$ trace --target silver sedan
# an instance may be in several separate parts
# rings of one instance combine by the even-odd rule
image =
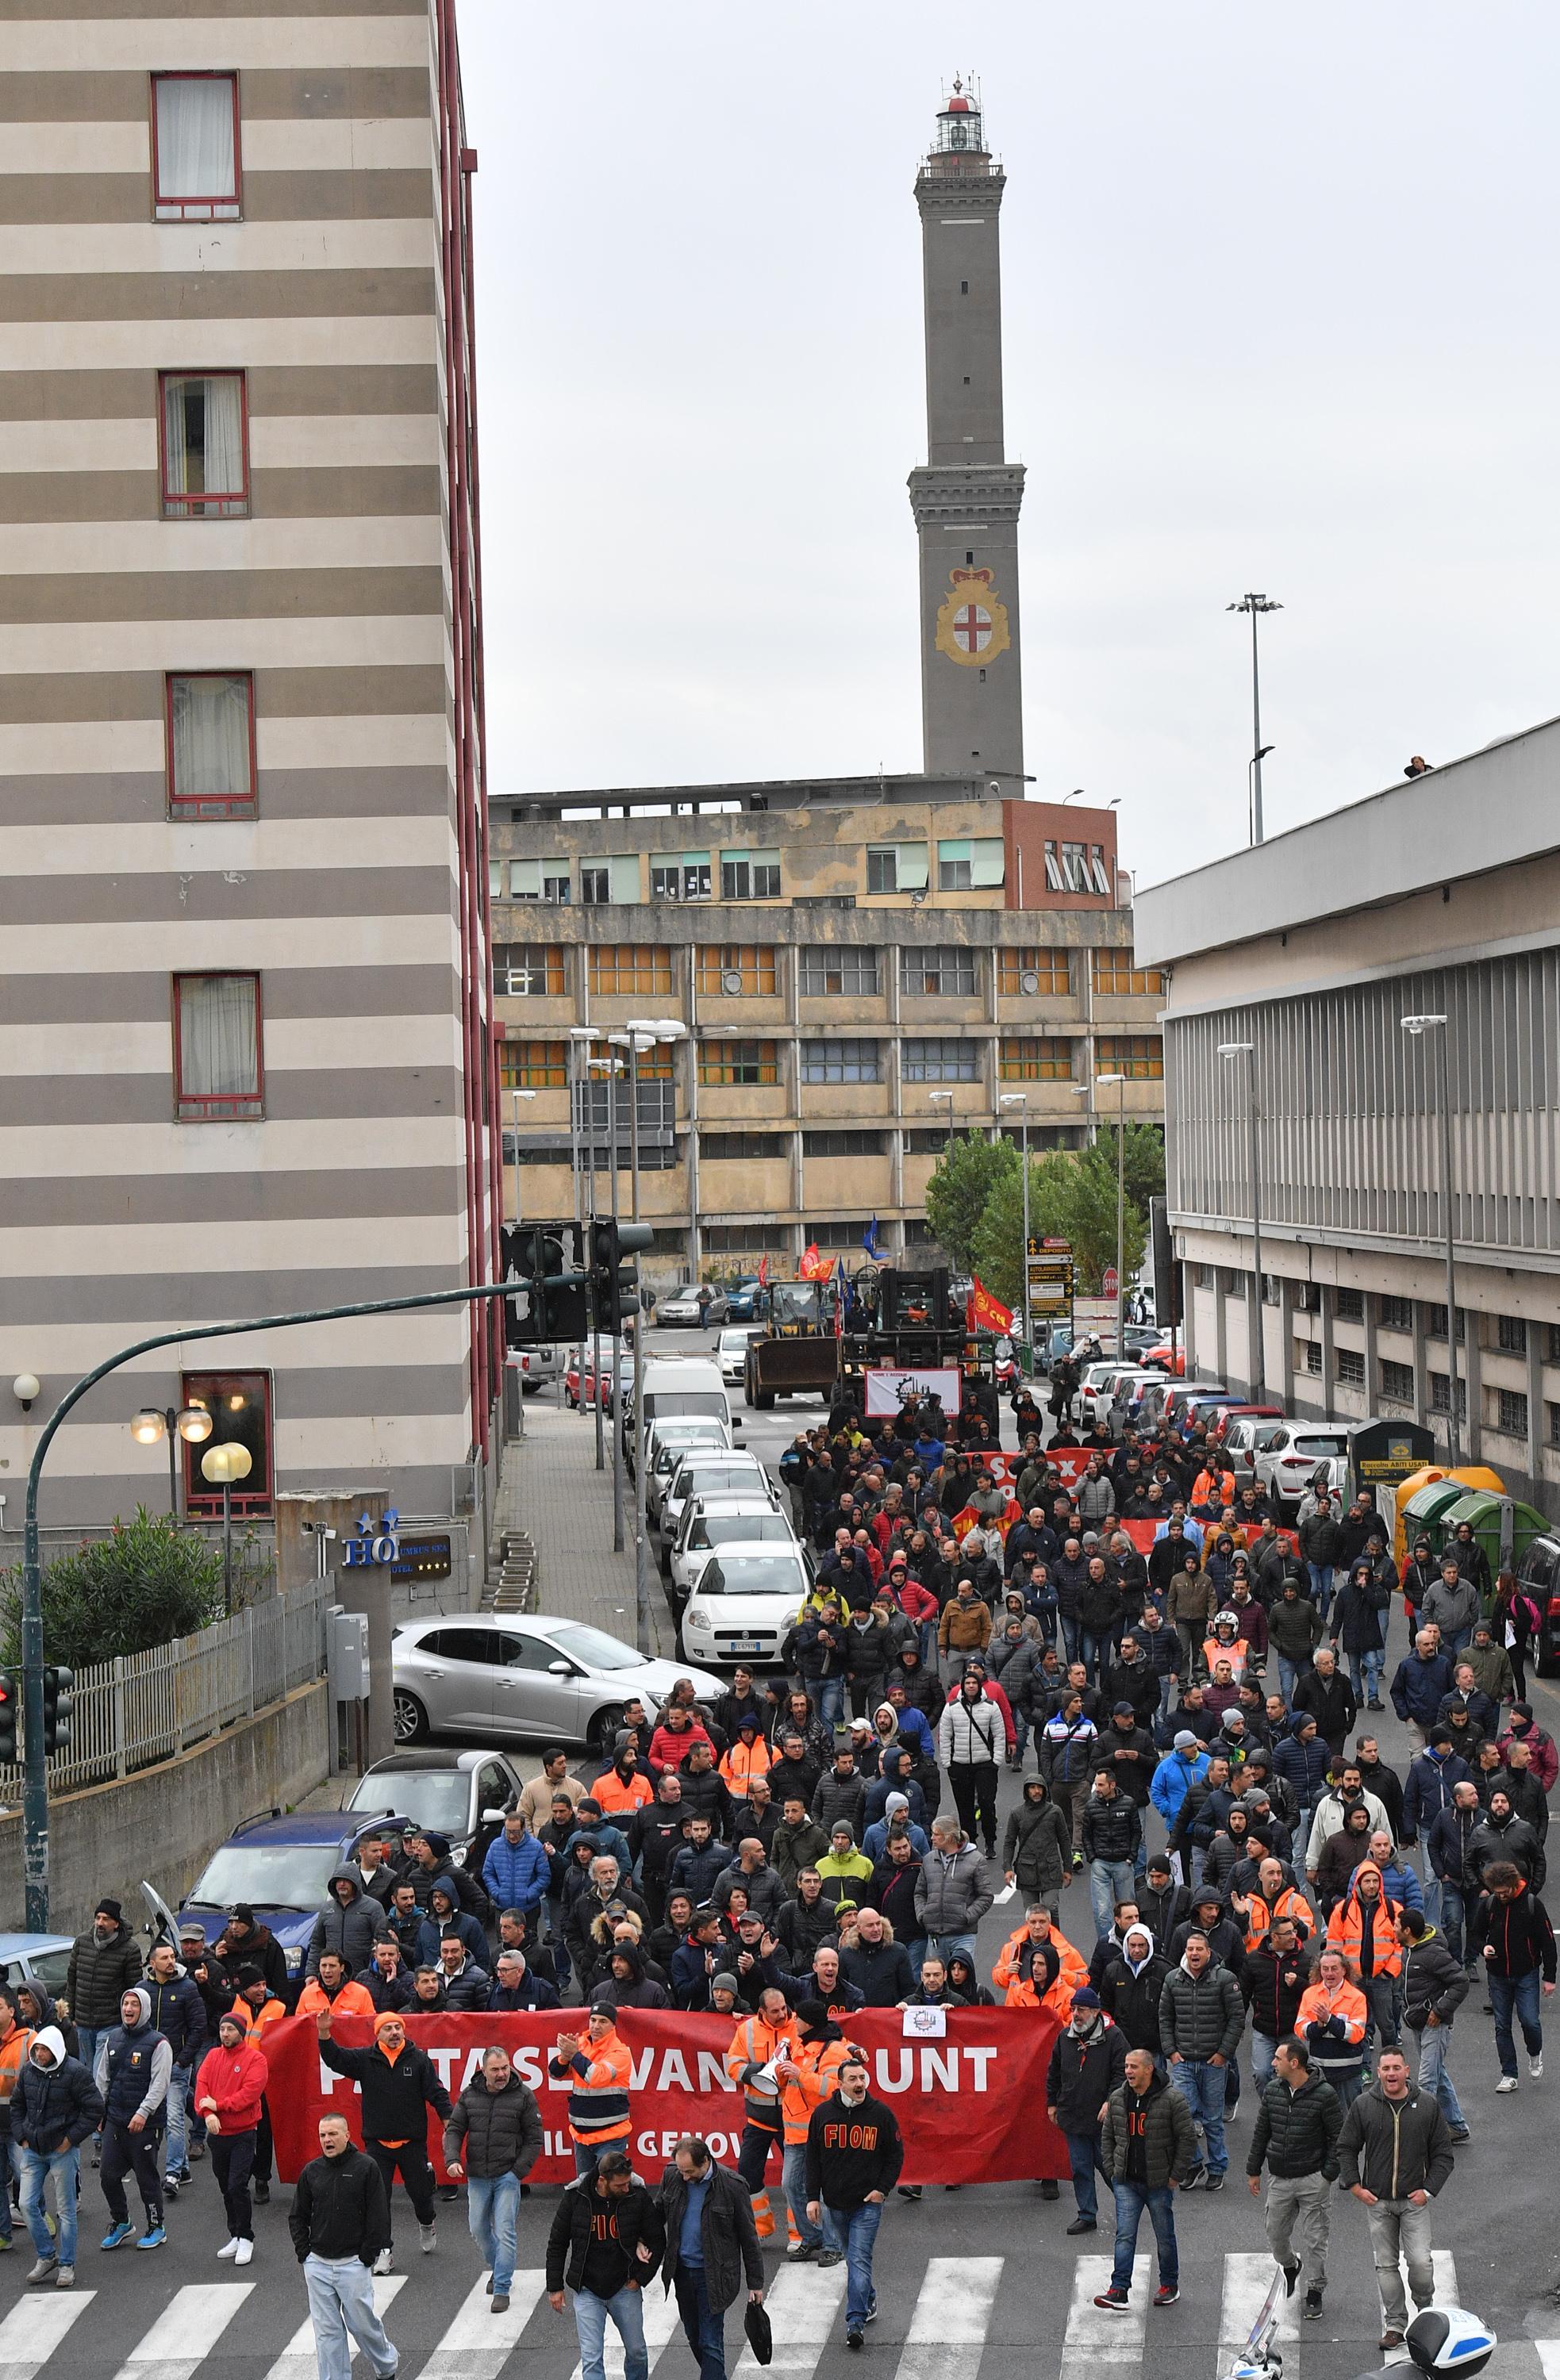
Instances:
[[[720,1678],[664,1660],[647,1658],[598,1628],[565,1619],[506,1614],[440,1618],[401,1623],[392,1633],[394,1725],[397,1743],[414,1742],[433,1732],[455,1732],[468,1741],[556,1741],[608,1751],[627,1704],[637,1697],[656,1713],[677,1678],[689,1676],[701,1697],[724,1691]]]

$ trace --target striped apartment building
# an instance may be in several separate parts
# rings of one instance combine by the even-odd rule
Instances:
[[[66,1386],[117,1346],[176,1324],[448,1288],[492,1276],[497,1218],[491,1143],[469,189],[451,0],[6,0],[0,51],[0,1488],[13,1545],[34,1436]],[[197,1342],[147,1357],[96,1388],[52,1449],[42,1509],[46,1528],[92,1524],[169,1500],[167,1449],[133,1441],[135,1411],[201,1403],[252,1455],[238,1509],[262,1520],[281,1490],[379,1488],[419,1520],[463,1510],[489,1439],[500,1330],[460,1307]],[[198,1512],[216,1501],[187,1446],[181,1493]],[[11,1383],[29,1373],[42,1385],[26,1413]]]

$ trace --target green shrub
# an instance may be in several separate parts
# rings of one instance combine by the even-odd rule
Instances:
[[[200,1630],[223,1615],[222,1548],[139,1507],[131,1522],[116,1522],[109,1536],[52,1560],[43,1572],[43,1606],[45,1657],[51,1664],[79,1669],[139,1652]],[[19,1567],[0,1578],[0,1652],[10,1666],[19,1662],[22,1579]]]

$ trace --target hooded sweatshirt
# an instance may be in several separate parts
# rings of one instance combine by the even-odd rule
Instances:
[[[124,2127],[138,2113],[147,2119],[148,2126],[161,2130],[173,2065],[172,2048],[165,2036],[150,2025],[151,1999],[144,1986],[137,1985],[125,1995],[135,1998],[139,2012],[135,2023],[114,2026],[99,2044],[92,2079],[104,2098],[106,2123]]]
[[[201,2113],[208,2097],[213,2101],[223,2137],[256,2130],[260,2121],[262,2098],[268,2082],[268,2064],[262,2051],[249,2040],[242,2040],[231,2050],[219,2042],[202,2059],[194,2081],[195,2109]]]
[[[316,1919],[310,1939],[306,1973],[311,1979],[317,1973],[320,1957],[324,1950],[335,1950],[342,1958],[349,1976],[371,1961],[375,1941],[389,1932],[389,1921],[383,1904],[363,1890],[360,1872],[352,1864],[343,1864],[333,1872],[328,1886],[329,1898]],[[336,1888],[344,1883],[351,1888],[344,1906]]]
[[[84,2063],[67,2055],[64,2035],[56,2025],[47,2025],[35,2034],[18,2076],[11,2104],[12,2138],[17,2143],[46,2154],[57,2150],[63,2142],[76,2146],[104,2120],[104,2101]],[[40,2051],[53,2058],[50,2066],[40,2062]]]

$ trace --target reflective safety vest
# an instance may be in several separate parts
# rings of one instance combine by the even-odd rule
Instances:
[[[1367,1908],[1353,1889],[1334,1909],[1327,1924],[1327,1942],[1341,1951],[1354,1971],[1363,1973],[1361,1952]],[[1372,1958],[1371,1973],[1396,1976],[1402,1969],[1402,1949],[1394,1930],[1399,1905],[1389,1900],[1383,1891],[1371,1908]]]
[[[1316,1933],[1316,1919],[1310,1904],[1296,1888],[1287,1887],[1281,1889],[1270,1907],[1260,1892],[1254,1891],[1249,1897],[1246,1922],[1245,1948],[1248,1953],[1255,1949],[1276,1918],[1291,1917],[1308,1938]]]
[[[718,1772],[734,1801],[747,1801],[752,1779],[767,1776],[774,1757],[768,1746],[761,1737],[749,1743],[738,1737],[718,1762]]]
[[[773,2131],[781,2129],[781,2089],[777,2083],[772,2091],[754,2087],[760,2070],[781,2052],[795,2058],[798,2046],[797,2020],[791,2018],[775,2029],[760,2014],[756,2013],[739,2023],[725,2060],[727,2076],[744,2091],[745,2119]]]
[[[596,2042],[581,2034],[579,2047],[566,2066],[555,2056],[549,2058],[549,2073],[560,2079],[567,2075],[572,2078],[567,2112],[572,2141],[598,2148],[628,2137],[630,2130],[629,2084],[632,2059],[628,2046],[614,2031]]]
[[[837,2091],[839,2070],[851,2053],[849,2044],[844,2039],[800,2043],[789,2054],[800,2071],[801,2080],[782,2084],[782,2102],[785,2143],[788,2146],[805,2143],[813,2108]]]

